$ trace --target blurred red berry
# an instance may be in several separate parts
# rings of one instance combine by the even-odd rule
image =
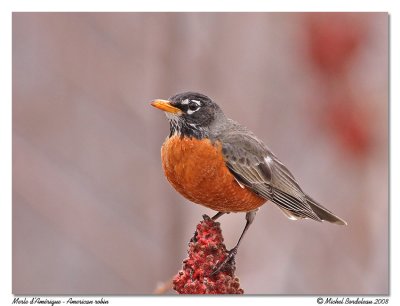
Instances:
[[[327,127],[341,149],[357,158],[368,155],[371,145],[372,133],[367,116],[368,110],[361,108],[362,103],[356,99],[368,99],[360,96],[355,97],[352,92],[355,85],[351,84],[350,74],[355,67],[356,59],[365,43],[368,36],[368,29],[369,15],[356,13],[324,13],[320,14],[306,14],[306,32],[308,36],[308,50],[312,66],[319,70],[320,86],[326,90],[320,100],[324,105],[317,115],[316,123],[321,124]]]
[[[346,13],[327,13],[325,14],[309,14],[307,19],[308,25],[307,29],[309,38],[309,44],[311,59],[315,66],[324,73],[329,74],[334,74],[343,73],[346,69],[349,63],[353,58],[360,45],[363,41],[366,33],[363,19],[359,18],[360,14]]]
[[[366,112],[359,108],[349,96],[343,100],[337,100],[333,99],[330,104],[328,103],[325,110],[326,114],[326,123],[338,142],[346,152],[351,154],[355,157],[361,157],[365,155],[369,152],[372,133],[368,124],[368,120]]]

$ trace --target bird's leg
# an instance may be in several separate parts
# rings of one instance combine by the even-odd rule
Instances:
[[[226,213],[224,212],[218,212],[218,213],[214,215],[211,219],[214,221],[218,219],[218,218],[224,214]]]
[[[236,255],[241,241],[248,229],[254,220],[258,209],[254,210],[246,213],[246,223],[242,233],[237,243],[234,248],[229,251],[227,256],[223,262],[217,265],[217,266],[211,274],[211,276],[216,274],[217,273],[226,265],[233,260]]]
[[[212,217],[211,216],[211,220],[215,221],[216,220],[221,216],[226,213],[224,212],[219,212],[216,214]],[[190,240],[192,242],[196,242],[197,231],[196,229],[193,236]],[[203,218],[210,218],[206,215],[203,215]],[[228,211],[227,213],[229,213]]]

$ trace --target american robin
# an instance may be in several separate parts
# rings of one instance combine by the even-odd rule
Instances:
[[[294,220],[306,218],[321,222],[326,221],[341,225],[348,224],[343,220],[314,200],[302,190],[295,178],[287,168],[267,147],[264,143],[245,127],[226,117],[220,107],[208,97],[202,94],[194,92],[185,92],[173,96],[168,100],[158,99],[151,102],[153,106],[165,112],[170,124],[170,133],[162,146],[161,153],[162,165],[167,179],[176,190],[186,198],[195,203],[203,205],[218,212],[212,219],[216,219],[225,213],[236,212],[246,212],[246,224],[236,246],[230,251],[225,263],[236,255],[240,242],[254,219],[258,208],[268,200],[277,205],[288,218]]]

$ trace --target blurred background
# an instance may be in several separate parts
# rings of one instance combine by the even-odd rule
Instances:
[[[382,13],[13,13],[13,294],[150,294],[178,272],[187,253],[187,244],[203,214],[215,214],[209,209],[190,203],[173,190],[163,175],[160,159],[160,148],[170,128],[164,114],[148,105],[153,98],[166,98],[181,91],[194,90],[209,95],[222,107],[227,115],[254,131],[292,171],[306,192],[350,223],[347,227],[309,221],[290,221],[273,205],[262,206],[237,255],[237,273],[246,294],[385,294],[389,292],[388,249],[388,14]],[[245,224],[244,214],[228,214],[220,219],[228,249],[234,246]]]

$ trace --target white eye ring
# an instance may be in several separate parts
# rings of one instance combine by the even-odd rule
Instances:
[[[197,100],[192,100],[194,99],[190,100],[190,102],[194,102],[195,103],[199,106],[201,105],[201,102]]]
[[[200,108],[195,109],[197,110],[192,110],[188,109],[187,114],[191,115],[192,114],[198,110]]]
[[[188,114],[190,115],[197,111],[200,107],[200,101],[194,100],[190,100],[189,104],[188,105],[187,115]]]

